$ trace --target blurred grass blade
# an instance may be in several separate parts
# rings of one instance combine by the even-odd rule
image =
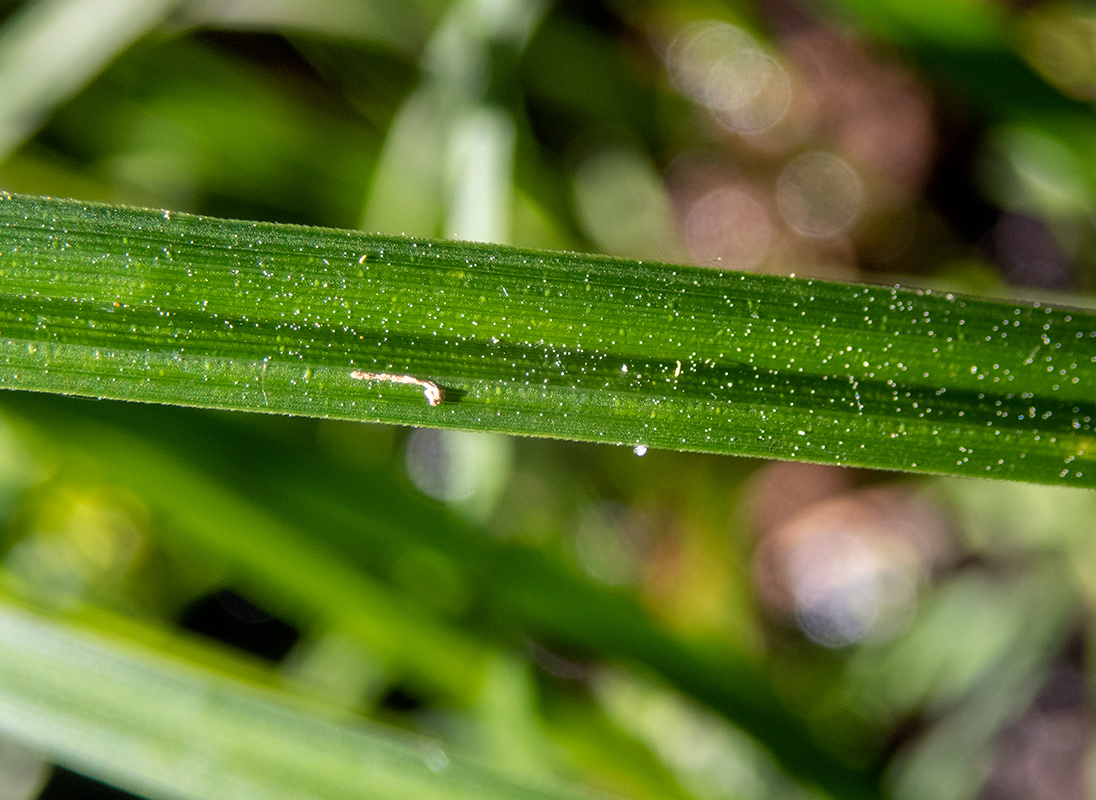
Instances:
[[[177,0],[40,0],[26,4],[0,31],[0,162],[4,159],[32,133],[54,107],[76,93],[119,53],[161,22]]]
[[[15,395],[4,404],[52,440],[51,448],[141,496],[160,518],[171,521],[171,536],[227,563],[249,593],[259,598],[284,598],[359,638],[402,678],[432,694],[442,689],[448,702],[467,703],[481,688],[491,640],[509,644],[532,637],[605,662],[637,664],[721,714],[770,751],[788,775],[839,798],[870,798],[878,794],[879,776],[874,761],[864,752],[862,765],[847,765],[821,743],[805,709],[786,709],[763,661],[722,641],[691,639],[666,630],[629,594],[595,584],[526,545],[488,536],[437,504],[411,494],[388,472],[334,464],[311,449],[289,441],[274,444],[229,420],[181,421],[171,409],[67,402],[52,398]],[[456,575],[465,611],[452,610],[453,622],[427,611],[431,596],[452,592]],[[385,592],[384,586],[399,586],[409,564],[432,565],[437,580]],[[227,464],[222,456],[227,451],[238,455]]]
[[[232,3],[224,3],[213,0],[192,0],[178,8],[177,16],[182,22],[197,27],[232,30],[285,32],[332,37],[342,40],[350,39],[379,44],[410,56],[421,47],[440,8],[439,0],[377,0],[364,4],[356,0],[313,0],[307,4],[288,0],[238,0]]]
[[[477,0],[459,0],[451,5],[423,54],[424,82],[403,104],[391,125],[377,168],[364,216],[366,228],[428,236],[444,233],[466,239],[503,242],[508,238],[506,221],[510,213],[516,131],[513,115],[491,95],[491,88],[516,67],[517,59],[545,10],[542,0],[503,0],[487,6]]]
[[[383,658],[387,670],[414,686],[425,685],[430,692],[441,690],[465,703],[480,687],[488,649],[433,615],[427,607],[409,603],[313,532],[316,521],[297,524],[268,503],[253,502],[231,487],[232,479],[195,466],[184,455],[185,445],[163,447],[156,441],[85,417],[81,409],[53,410],[34,403],[20,403],[24,419],[35,420],[41,428],[34,438],[49,441],[49,451],[62,453],[66,462],[80,464],[82,472],[102,476],[133,491],[162,518],[173,540],[220,563],[229,564],[230,574],[249,595],[267,601],[302,626],[314,618],[355,636]],[[398,493],[396,481],[385,475],[371,476],[392,493]],[[198,429],[174,434],[210,444]],[[362,537],[372,523],[368,518],[355,534]],[[170,423],[161,420],[161,438]],[[208,453],[222,452],[215,443]],[[279,455],[266,453],[277,464]],[[262,446],[253,440],[242,444]]]
[[[100,397],[570,438],[627,444],[1096,487],[1092,430],[1096,407],[1096,315],[1090,312],[886,288],[838,284],[456,242],[427,242],[337,230],[211,219],[180,214],[2,194],[0,201],[0,386]],[[447,397],[438,407],[425,402],[421,385],[388,379],[354,380],[353,371],[433,381]]]
[[[524,798],[535,799],[589,797],[586,793],[519,786],[485,771],[455,762],[435,744],[362,723],[329,719],[271,690],[264,690],[163,656],[134,644],[0,603],[0,731],[31,746],[60,763],[153,798],[209,800],[256,797],[275,799],[336,798]]]

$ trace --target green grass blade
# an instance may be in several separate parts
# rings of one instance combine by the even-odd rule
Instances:
[[[666,630],[630,594],[592,583],[543,553],[518,542],[497,540],[432,502],[408,493],[390,473],[333,463],[308,447],[285,441],[278,447],[231,418],[201,420],[164,408],[64,402],[57,398],[15,394],[3,404],[34,426],[63,458],[134,492],[162,519],[171,521],[171,537],[226,563],[245,588],[304,619],[307,611],[360,639],[408,684],[461,704],[481,690],[484,667],[493,642],[509,646],[532,637],[601,662],[636,664],[721,714],[771,752],[787,774],[840,799],[878,796],[878,765],[864,753],[865,764],[848,765],[821,743],[804,710],[786,708],[769,674],[770,664],[721,640],[695,640]],[[398,582],[401,566],[423,558],[459,579],[473,613],[431,614],[402,589],[384,590]],[[435,583],[422,591],[437,592]]]
[[[1096,375],[1096,316],[1090,312],[876,287],[838,284],[456,242],[427,242],[336,230],[210,219],[179,214],[3,194],[0,198],[0,387],[133,400],[516,433],[660,447],[1096,487],[1091,451]],[[416,383],[354,380],[355,371],[428,380],[445,390],[445,402],[431,406]]]
[[[120,53],[157,26],[171,13],[174,0],[128,0],[104,3],[93,0],[67,0],[53,3],[25,3],[0,29],[0,162],[5,160],[55,108],[80,90]]]
[[[186,458],[179,430],[166,448],[154,439],[136,435],[120,426],[98,423],[79,408],[50,410],[35,403],[14,404],[24,406],[23,419],[34,420],[42,431],[34,436],[49,437],[67,462],[80,464],[87,472],[116,482],[140,496],[167,525],[173,538],[193,550],[227,566],[241,587],[276,606],[302,626],[314,618],[354,635],[383,656],[388,671],[465,701],[479,689],[488,649],[438,619],[426,608],[409,602],[372,577],[314,531],[317,521],[298,523],[270,503],[251,502],[232,487],[232,480]],[[384,474],[368,476],[397,496],[397,482]],[[218,453],[198,428],[189,430],[190,438],[206,445],[208,453]],[[255,441],[224,436],[220,445],[262,446]],[[361,539],[367,534],[359,528],[355,533]],[[363,520],[366,532],[371,520]]]
[[[210,800],[263,797],[274,800],[359,798],[508,798],[538,800],[589,797],[585,792],[524,786],[451,758],[435,744],[361,722],[332,718],[286,695],[228,678],[130,642],[0,603],[0,731],[44,752],[50,758],[152,798]]]

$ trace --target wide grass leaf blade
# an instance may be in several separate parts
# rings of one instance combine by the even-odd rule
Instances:
[[[203,218],[181,214],[0,194],[0,386],[88,396],[559,437],[614,443],[1096,487],[1092,447],[1096,376],[1096,316],[1092,312],[870,286],[848,285],[459,242],[432,242],[349,231]],[[429,403],[432,384],[444,392],[444,403]]]

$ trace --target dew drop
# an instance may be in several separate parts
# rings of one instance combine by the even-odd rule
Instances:
[[[445,770],[449,764],[449,758],[442,748],[433,742],[427,742],[422,744],[420,754],[427,768],[436,773]]]

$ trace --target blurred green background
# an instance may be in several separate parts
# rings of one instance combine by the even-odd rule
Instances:
[[[551,775],[635,798],[843,797],[847,779],[892,798],[1083,798],[1092,791],[1091,610],[1096,597],[1096,495],[1090,492],[460,433],[213,413],[7,393],[0,397],[0,588],[4,595],[125,629],[134,620],[169,652],[199,635],[242,657],[224,670],[270,665],[282,689],[432,737],[511,774]],[[1085,305],[1096,278],[1096,12],[1090,4],[1018,0],[649,0],[310,0],[37,0],[0,4],[0,189],[248,218],[586,251],[735,269],[952,289]],[[0,798],[110,797],[116,791],[45,763],[16,743],[0,740]]]

